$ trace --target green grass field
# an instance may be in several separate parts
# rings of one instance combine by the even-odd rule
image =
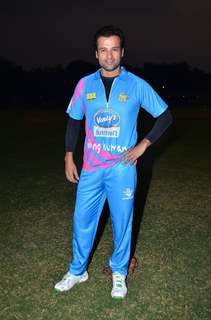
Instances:
[[[0,286],[0,320],[28,320],[107,319],[174,320],[211,320],[211,274],[210,261],[211,245],[210,241],[211,211],[211,146],[210,137],[211,109],[193,109],[173,109],[174,124],[166,137],[154,147],[156,158],[154,162],[151,181],[144,209],[141,230],[139,234],[136,252],[138,259],[138,266],[133,277],[128,278],[129,293],[124,301],[113,301],[110,296],[111,281],[101,272],[112,251],[112,233],[109,219],[89,267],[89,281],[73,288],[69,293],[58,293],[53,290],[54,284],[63,276],[71,256],[72,214],[74,206],[75,186],[67,183],[64,176],[64,137],[66,117],[63,111],[1,111],[1,122],[0,131],[1,135],[0,180]]]

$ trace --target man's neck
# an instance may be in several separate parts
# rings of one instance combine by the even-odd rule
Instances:
[[[113,78],[119,75],[120,73],[120,67],[118,67],[118,68],[112,71],[108,71],[102,68],[101,69],[101,75],[104,77],[109,78]]]

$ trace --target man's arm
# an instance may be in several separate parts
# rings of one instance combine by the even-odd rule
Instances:
[[[123,158],[123,162],[125,163],[132,162],[130,163],[135,163],[138,158],[143,155],[143,154],[149,146],[159,139],[161,136],[167,129],[172,123],[173,119],[171,113],[167,108],[160,116],[158,116],[155,122],[153,127],[150,131],[145,137],[145,138],[140,141],[134,148],[130,149],[124,153]]]
[[[77,168],[74,162],[73,155],[73,153],[75,149],[79,134],[80,128],[80,120],[76,120],[70,117],[68,121],[65,137],[65,152],[66,150],[65,159],[65,173],[67,180],[73,183],[77,183],[79,180],[79,176],[77,170]]]
[[[167,129],[172,123],[173,122],[173,118],[171,112],[170,113],[169,109],[166,109],[159,117],[157,117],[156,121],[153,127],[150,131],[146,136],[145,138],[149,140],[152,144],[158,140]]]

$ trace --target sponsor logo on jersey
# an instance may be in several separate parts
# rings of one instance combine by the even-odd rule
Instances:
[[[86,99],[88,100],[92,100],[96,99],[96,93],[94,92],[90,92],[86,94]]]
[[[102,109],[95,113],[94,118],[94,124],[95,122],[94,129],[94,136],[99,137],[112,137],[116,138],[119,137],[120,132],[120,128],[119,123],[120,125],[120,116],[118,113],[111,109]]]
[[[115,152],[119,154],[125,151],[127,151],[127,147],[125,146],[113,144],[108,144],[102,143],[104,144],[97,143],[93,143],[92,145],[91,141],[88,140],[87,144],[87,148],[95,151],[99,154],[100,153],[102,149],[108,152]]]
[[[133,199],[133,190],[129,188],[127,188],[123,191],[123,195],[122,200],[128,200]]]
[[[128,95],[124,94],[125,93],[120,93],[118,100],[122,102],[126,102],[128,99],[129,98]]]

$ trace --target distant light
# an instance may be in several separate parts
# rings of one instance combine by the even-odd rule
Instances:
[[[163,85],[162,88],[165,89],[165,85]]]

